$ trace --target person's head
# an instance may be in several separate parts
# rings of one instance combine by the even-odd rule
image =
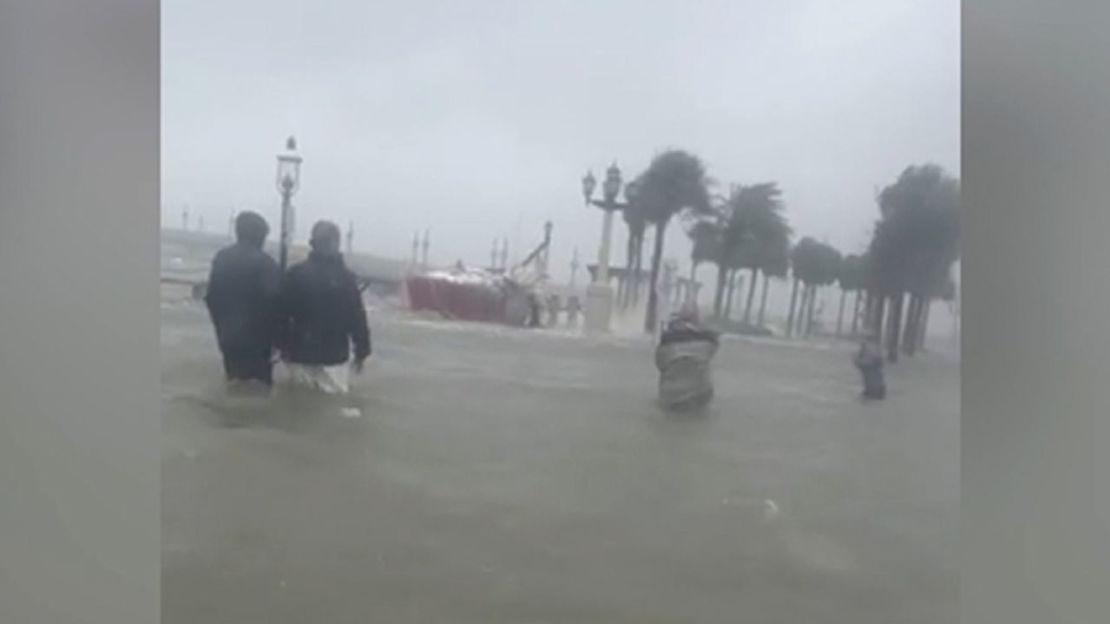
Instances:
[[[263,217],[256,212],[248,211],[243,211],[236,218],[235,225],[236,237],[237,241],[258,247],[262,247],[269,232],[269,226]]]
[[[309,244],[312,250],[318,253],[329,255],[336,255],[340,253],[341,233],[340,228],[335,224],[329,221],[323,220],[318,222],[312,227]]]

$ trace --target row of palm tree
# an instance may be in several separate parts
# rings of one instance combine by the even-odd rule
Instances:
[[[797,334],[808,336],[813,332],[816,303],[820,288],[828,286],[836,282],[840,278],[843,261],[840,252],[827,243],[819,242],[810,237],[805,237],[791,250],[791,258],[793,281],[793,288],[787,324],[787,335]],[[801,286],[801,298],[798,302],[799,286]]]
[[[764,317],[768,282],[771,277],[784,278],[788,272],[791,229],[785,218],[780,189],[774,181],[747,186],[733,186],[728,196],[708,213],[695,216],[688,225],[687,232],[693,243],[691,258],[693,274],[700,264],[708,262],[717,266],[717,287],[714,300],[714,316],[729,318],[738,277],[742,271],[749,271],[748,292],[743,314],[743,322],[750,325],[756,288],[762,274],[764,287],[759,313],[759,325]]]
[[[880,213],[869,247],[865,278],[869,294],[866,314],[871,330],[886,343],[889,361],[897,361],[900,352],[912,356],[922,343],[932,300],[939,299],[950,301],[956,297],[955,284],[951,277],[952,267],[959,258],[960,212],[960,183],[937,165],[928,164],[906,168],[896,182],[884,188],[877,196]]]
[[[654,240],[648,285],[658,283],[669,223],[681,218],[692,241],[691,278],[701,264],[710,263],[718,267],[713,312],[716,318],[730,318],[734,291],[744,271],[750,273],[742,323],[751,325],[755,292],[762,276],[763,291],[756,324],[763,326],[769,280],[792,276],[794,283],[787,323],[787,334],[809,335],[812,331],[819,289],[838,283],[841,292],[836,334],[842,334],[847,295],[855,293],[850,333],[857,334],[861,316],[866,329],[885,337],[890,359],[895,360],[900,349],[911,356],[922,342],[930,301],[955,296],[949,270],[958,257],[959,212],[959,182],[934,165],[911,167],[879,194],[880,219],[866,254],[843,257],[834,247],[807,236],[791,247],[791,229],[785,215],[781,191],[775,182],[733,186],[726,197],[715,197],[711,191],[715,184],[699,157],[683,150],[670,150],[659,153],[634,181],[639,192],[622,214],[629,231],[627,266],[630,279],[620,298],[625,305],[638,301],[645,232],[654,227]],[[649,286],[644,330],[652,332],[656,326],[657,291]],[[884,311],[889,318],[883,334]]]

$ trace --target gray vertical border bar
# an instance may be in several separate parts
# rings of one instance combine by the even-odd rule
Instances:
[[[0,5],[0,622],[7,624],[150,624],[159,620],[159,378],[158,374],[159,6],[156,0],[4,1]]]
[[[962,603],[964,623],[1068,624],[1110,622],[1110,329],[1110,34],[1110,6],[1103,2],[968,1],[963,10],[963,173],[964,223],[962,501],[964,554]]]

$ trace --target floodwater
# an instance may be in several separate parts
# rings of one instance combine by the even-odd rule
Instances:
[[[207,317],[196,303],[166,301],[162,309],[163,535],[163,620],[166,624],[544,623],[944,624],[958,622],[959,374],[957,363],[926,355],[889,368],[887,402],[861,405],[858,376],[850,363],[851,345],[814,347],[728,339],[716,361],[717,398],[708,414],[696,417],[667,417],[654,406],[655,378],[649,342],[614,338],[595,343],[564,334],[413,320],[393,314],[373,314],[375,356],[349,398],[331,399],[279,390],[273,398],[227,397]]]

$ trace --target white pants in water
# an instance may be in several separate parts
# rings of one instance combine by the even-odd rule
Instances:
[[[294,385],[306,387],[321,391],[328,394],[345,394],[349,392],[351,367],[350,363],[331,366],[308,365],[289,363],[288,367],[291,381]]]

